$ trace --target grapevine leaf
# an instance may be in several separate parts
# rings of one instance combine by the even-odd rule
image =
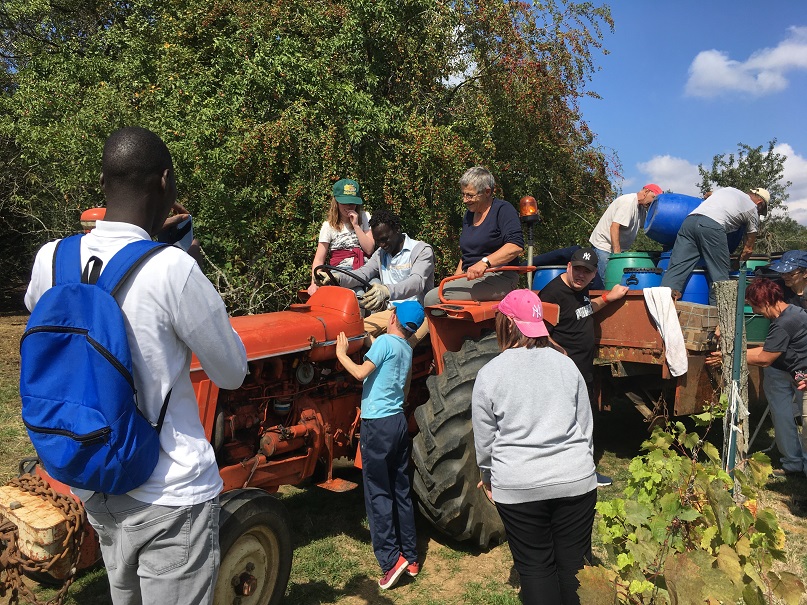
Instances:
[[[787,572],[781,572],[780,574],[770,571],[768,575],[774,594],[778,597],[785,601],[786,605],[798,605],[805,590],[804,584],[797,575]]]

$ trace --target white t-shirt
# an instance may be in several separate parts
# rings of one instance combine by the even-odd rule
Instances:
[[[360,247],[360,244],[356,233],[343,224],[340,230],[336,230],[327,220],[322,225],[318,240],[319,243],[325,243],[329,245],[329,251],[350,249]],[[369,222],[371,215],[362,209],[360,212],[361,228],[365,232],[370,230]],[[351,258],[346,258],[340,262],[337,266],[343,266],[349,269],[353,267],[353,262]]]
[[[759,215],[756,205],[747,193],[731,187],[727,187],[716,191],[689,214],[706,216],[718,222],[724,229],[728,233],[736,231],[742,227],[746,226],[746,233],[757,233],[759,225]]]
[[[628,250],[633,244],[638,234],[639,228],[643,225],[646,214],[646,208],[638,205],[638,197],[637,192],[620,196],[612,202],[601,217],[591,234],[589,240],[593,247],[609,252],[613,251],[610,230],[611,224],[615,222],[621,225],[619,232],[619,241],[622,251]]]
[[[206,438],[189,372],[192,351],[196,353],[206,373],[220,388],[235,389],[240,386],[247,371],[246,353],[240,338],[232,327],[222,299],[192,257],[176,247],[167,247],[146,260],[122,286],[116,296],[125,318],[131,353],[138,406],[151,423],[157,422],[166,393],[172,390],[160,436],[161,449],[157,465],[149,480],[127,494],[142,502],[170,506],[188,506],[208,501],[218,495],[223,486],[212,447]],[[150,239],[143,229],[127,223],[99,221],[94,230],[82,238],[80,251],[82,268],[93,255],[105,262],[128,243],[142,239]],[[44,245],[37,254],[25,300],[27,308],[31,311],[41,296],[52,284],[52,262],[56,241]],[[83,490],[73,490],[85,502],[93,493]]]

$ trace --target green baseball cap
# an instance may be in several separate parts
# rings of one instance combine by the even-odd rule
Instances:
[[[349,179],[342,179],[335,183],[332,190],[334,198],[341,204],[354,204],[359,205],[363,204],[360,186],[356,181]]]

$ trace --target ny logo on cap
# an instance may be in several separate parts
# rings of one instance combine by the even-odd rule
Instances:
[[[591,258],[591,257],[590,253],[587,252],[583,254],[583,259],[586,260],[590,260]]]
[[[532,311],[533,317],[537,318],[538,319],[542,319],[541,309],[536,305],[533,305]]]

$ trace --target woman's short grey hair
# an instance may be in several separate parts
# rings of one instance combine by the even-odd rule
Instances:
[[[496,184],[495,179],[491,172],[482,166],[475,166],[465,171],[459,180],[460,189],[470,186],[474,188],[477,193],[489,188],[493,192]]]

